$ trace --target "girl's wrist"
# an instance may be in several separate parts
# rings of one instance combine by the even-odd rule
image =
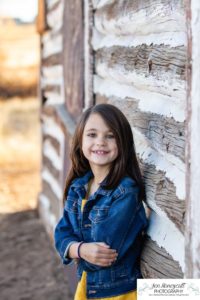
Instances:
[[[73,259],[79,259],[81,258],[80,249],[83,243],[86,243],[82,241],[83,242],[76,242],[72,244],[69,248],[69,257]]]
[[[80,243],[81,242],[76,242],[72,244],[69,249],[69,257],[73,259],[77,259],[78,257],[78,247]]]
[[[77,255],[80,260],[82,257],[80,253],[81,246],[86,242],[83,241],[79,243],[77,250]]]

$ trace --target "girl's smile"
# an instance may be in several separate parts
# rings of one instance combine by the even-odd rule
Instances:
[[[104,155],[110,152],[106,151],[98,150],[95,150],[93,151],[92,152],[98,155]]]
[[[111,163],[117,158],[118,154],[118,150],[115,138],[112,132],[103,119],[99,114],[95,113],[96,114],[91,114],[86,124],[83,132],[82,145],[82,150],[84,155],[88,160],[92,169],[98,166],[110,167]]]

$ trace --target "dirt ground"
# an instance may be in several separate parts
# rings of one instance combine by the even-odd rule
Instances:
[[[67,269],[63,267],[53,247],[52,243],[46,233],[42,223],[37,214],[37,196],[40,190],[40,139],[39,116],[39,101],[34,98],[24,99],[15,98],[6,100],[0,100],[0,226],[1,230],[0,237],[0,300],[71,300],[72,298],[66,276]]]

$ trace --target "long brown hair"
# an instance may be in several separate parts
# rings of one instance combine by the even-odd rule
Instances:
[[[121,111],[116,107],[112,105],[108,104],[99,104],[89,108],[83,113],[79,122],[76,128],[72,143],[70,155],[72,165],[67,178],[64,193],[64,202],[70,185],[75,178],[84,176],[87,171],[91,170],[90,166],[88,161],[83,154],[82,149],[82,139],[84,128],[88,119],[91,114],[99,114],[113,133],[115,137],[118,149],[118,156],[115,160],[112,165],[109,173],[106,178],[106,185],[103,187],[107,189],[112,189],[116,187],[124,176],[129,176],[135,180],[138,185],[140,189],[140,198],[141,200],[145,198],[144,186],[141,173],[137,159],[136,155],[135,148],[132,131],[129,123],[127,119]]]

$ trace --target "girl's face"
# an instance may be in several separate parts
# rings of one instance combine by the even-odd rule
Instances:
[[[114,160],[118,157],[118,149],[115,138],[112,132],[103,119],[99,114],[93,112],[88,119],[84,128],[82,140],[82,150],[84,155],[88,160],[90,164],[91,170],[96,166],[108,167],[109,168]]]

